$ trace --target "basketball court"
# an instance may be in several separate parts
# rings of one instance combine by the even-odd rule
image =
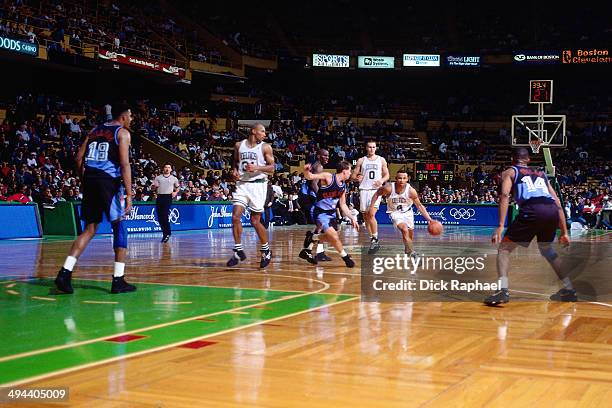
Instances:
[[[546,300],[557,288],[552,270],[543,268],[537,248],[530,247],[510,270],[512,301],[500,308],[489,308],[478,302],[360,302],[360,268],[347,269],[333,249],[329,253],[334,260],[315,267],[297,258],[306,227],[273,227],[270,232],[275,257],[267,271],[259,271],[253,234],[246,233],[245,246],[249,260],[238,268],[227,268],[224,264],[233,242],[230,230],[175,233],[167,246],[147,234],[130,238],[128,281],[138,285],[137,293],[110,295],[109,236],[96,237],[81,259],[75,275],[75,295],[59,295],[51,283],[71,243],[70,239],[18,240],[0,242],[1,249],[14,255],[0,262],[2,273],[0,300],[3,309],[0,366],[0,384],[34,387],[69,387],[70,404],[76,406],[284,406],[363,405],[374,406],[454,406],[463,405],[518,406],[527,401],[553,406],[605,406],[612,394],[612,335],[609,315],[612,302],[557,303]],[[416,227],[416,250],[451,244],[456,248],[488,245],[491,227],[447,227],[442,237],[430,237],[424,227]],[[343,226],[341,235],[359,265],[362,234]],[[609,245],[612,234],[594,231],[575,240],[586,246]],[[396,245],[402,240],[389,224],[380,229],[381,244]],[[610,251],[602,262],[610,264]],[[537,287],[539,291],[521,289]]]

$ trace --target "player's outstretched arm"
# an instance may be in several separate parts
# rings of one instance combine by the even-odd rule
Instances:
[[[304,168],[304,178],[311,181],[314,180],[318,181],[319,180],[325,180],[326,185],[332,184],[331,183],[332,177],[333,177],[331,173],[328,172],[312,173],[311,168],[312,168],[311,164],[306,164]]]
[[[429,214],[427,210],[420,200],[418,194],[414,188],[410,188],[409,195],[409,196],[412,200],[414,204],[417,208],[422,216],[429,222],[427,223],[433,223],[434,221]]]

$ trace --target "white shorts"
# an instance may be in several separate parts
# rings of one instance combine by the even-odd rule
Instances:
[[[377,190],[365,190],[365,189],[359,191],[360,197],[360,210],[363,214],[363,212],[367,212],[370,206],[373,197]],[[380,205],[381,199],[382,197],[379,196],[375,204],[375,208],[378,209]]]
[[[238,205],[248,209],[253,212],[259,213],[263,212],[266,200],[268,187],[268,182],[242,182],[238,181],[236,184],[236,190],[233,194],[232,204]]]
[[[409,229],[414,230],[414,214],[412,209],[406,212],[400,211],[394,211],[389,214],[394,226],[398,228],[398,225],[403,223],[406,224]]]

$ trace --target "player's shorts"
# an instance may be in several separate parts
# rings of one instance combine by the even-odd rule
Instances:
[[[325,232],[329,227],[337,229],[337,225],[336,210],[323,210],[318,207],[314,206],[313,209],[313,213],[312,213],[315,223],[320,231]]]
[[[360,200],[360,210],[363,214],[363,212],[367,212],[371,204],[372,199],[375,194],[377,190],[376,189],[370,190],[365,190],[359,190]],[[381,201],[381,197],[379,196],[375,204],[375,208],[378,209]]]
[[[537,237],[538,243],[549,243],[554,241],[559,223],[559,217],[558,208],[555,202],[549,199],[532,199],[524,203],[520,208],[518,216],[511,224],[505,234],[504,241],[510,241],[525,247],[528,247],[533,238]]]
[[[408,211],[394,211],[389,213],[389,217],[390,217],[395,227],[398,227],[399,224],[406,224],[407,227],[412,230],[414,229],[414,214],[412,208]]]
[[[232,204],[238,205],[248,209],[253,212],[259,213],[263,212],[266,201],[268,187],[268,183],[267,179],[262,179],[262,181],[245,182],[241,181],[236,182],[236,190],[233,194]]]
[[[83,189],[83,197],[81,209],[81,219],[87,224],[93,223],[98,224],[102,222],[104,214],[108,221],[113,222],[119,220],[123,216],[125,207],[125,190],[121,178],[101,177],[94,178],[86,177]]]

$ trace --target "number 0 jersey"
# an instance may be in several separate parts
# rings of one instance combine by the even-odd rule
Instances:
[[[363,160],[361,165],[361,169],[360,173],[363,177],[360,183],[359,190],[368,190],[377,189],[373,184],[374,181],[382,178],[382,157],[378,156],[373,160],[368,159],[368,157],[364,155]]]
[[[241,142],[239,149],[239,159],[238,168],[240,180],[245,182],[264,179],[264,181],[268,177],[266,173],[257,171],[255,172],[246,172],[246,164],[253,164],[257,166],[266,166],[267,164],[264,157],[263,150],[264,142],[258,143],[254,148],[249,148],[247,144],[247,138]]]
[[[103,177],[108,176],[116,178],[121,176],[119,157],[119,145],[118,134],[122,126],[105,123],[98,126],[89,134],[87,148],[85,154],[85,169],[88,177]]]
[[[549,199],[554,201],[548,189],[549,181],[544,171],[538,169],[533,167],[521,166],[516,165],[511,167],[515,170],[515,176],[513,186],[513,197],[519,206],[530,199],[539,198]]]

